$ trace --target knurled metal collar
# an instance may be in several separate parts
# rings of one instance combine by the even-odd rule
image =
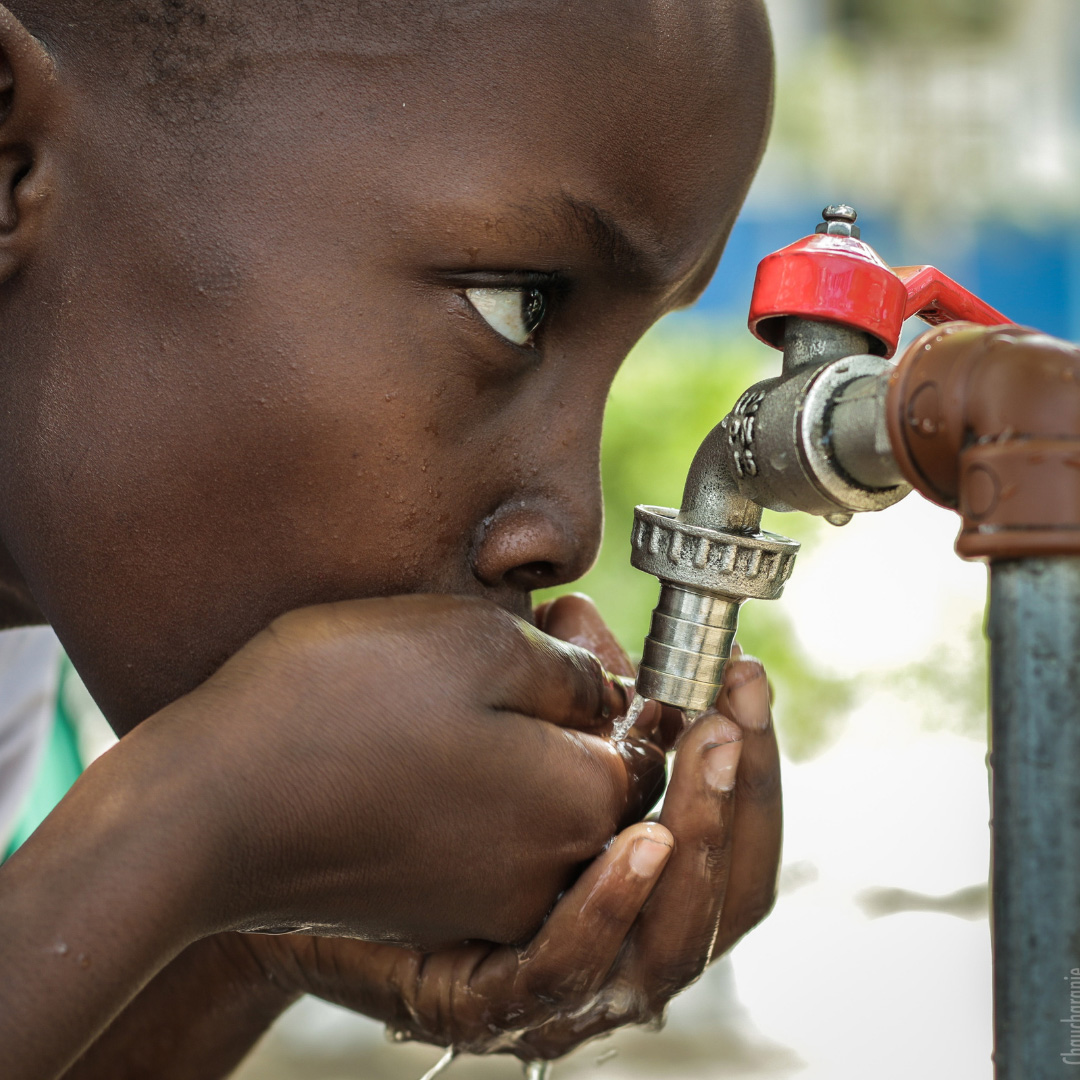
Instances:
[[[631,565],[662,580],[709,593],[740,599],[774,599],[780,596],[792,570],[799,542],[768,532],[745,535],[688,524],[679,520],[675,509],[643,505],[635,507],[635,522],[632,534]]]

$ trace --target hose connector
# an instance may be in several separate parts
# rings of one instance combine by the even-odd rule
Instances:
[[[710,707],[719,688],[736,630],[740,605],[748,598],[773,599],[779,596],[791,573],[799,543],[778,535],[762,532],[748,534],[694,525],[680,519],[676,510],[641,505],[635,509],[631,564],[661,579],[661,595],[655,609],[638,676],[637,692],[645,697],[670,703],[692,712]]]
[[[787,364],[784,374],[751,387],[701,445],[689,472],[681,510],[638,505],[632,537],[631,564],[661,580],[661,593],[645,643],[637,684],[638,693],[694,713],[713,705],[735,633],[740,606],[748,599],[778,599],[791,575],[799,543],[760,528],[762,507],[783,511],[798,510],[824,517],[834,525],[846,524],[854,513],[884,509],[910,491],[892,458],[885,423],[885,401],[892,364],[878,355],[834,356],[853,344],[849,330],[791,319],[789,329],[790,354],[831,357],[823,363]]]

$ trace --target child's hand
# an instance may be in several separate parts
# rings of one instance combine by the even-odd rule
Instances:
[[[696,979],[710,959],[719,956],[766,915],[773,902],[780,853],[781,817],[779,758],[771,721],[768,683],[757,660],[735,658],[729,665],[717,710],[701,717],[683,737],[659,826],[642,824],[627,828],[560,901],[536,938],[524,948],[471,945],[429,953],[353,941],[303,937],[245,938],[257,960],[276,982],[293,992],[310,992],[378,1018],[408,1037],[481,1053],[512,1052],[523,1058],[554,1058],[613,1028],[658,1017],[672,996]],[[559,601],[566,608],[541,614],[549,629],[573,626],[599,642],[602,625],[588,601]]]
[[[211,846],[206,917],[211,929],[313,926],[325,932],[428,945],[466,939],[521,941],[536,929],[579,865],[594,858],[623,823],[639,818],[662,780],[657,748],[616,747],[599,735],[626,706],[626,691],[590,653],[556,641],[488,602],[445,596],[410,596],[327,605],[291,613],[251,642],[202,687],[145,722],[123,740],[111,765],[164,793],[180,792],[184,818]]]
[[[623,678],[627,682],[628,693],[632,694],[636,671],[627,654],[606,624],[592,600],[583,594],[568,594],[538,607],[534,614],[537,626],[553,637],[588,650],[600,659],[607,670]],[[679,710],[655,701],[648,701],[628,737],[647,738],[665,750],[670,750],[685,728],[684,714]]]

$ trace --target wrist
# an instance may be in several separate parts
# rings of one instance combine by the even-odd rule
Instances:
[[[188,741],[179,725],[171,731],[163,724],[156,730],[138,728],[91,764],[51,817],[61,816],[57,824],[77,823],[78,833],[71,838],[83,850],[74,857],[93,865],[92,873],[122,906],[154,905],[159,922],[170,927],[161,939],[172,955],[218,930],[221,916],[220,882],[225,861],[218,830],[204,796],[197,740]]]
[[[252,1002],[254,1008],[263,1008],[274,1018],[309,990],[290,968],[294,966],[287,961],[292,952],[288,945],[282,946],[281,942],[292,935],[269,935],[239,932],[225,932],[214,935],[200,943],[213,951],[215,969],[219,974],[219,982],[231,987],[234,992]]]
[[[159,1080],[183,1080],[195,1075],[210,1080],[230,1074],[280,1014],[299,996],[271,979],[244,944],[242,934],[226,933],[210,936],[188,947],[151,982],[64,1076],[64,1080],[130,1080],[151,1075]]]
[[[92,765],[36,831],[0,870],[0,1075],[13,1078],[53,1076],[65,1069],[113,1020],[153,976],[202,933],[211,920],[206,887],[212,862],[177,810],[184,786],[178,769],[146,761],[145,746],[120,744]],[[56,1016],[64,1016],[63,1037],[57,1037]]]

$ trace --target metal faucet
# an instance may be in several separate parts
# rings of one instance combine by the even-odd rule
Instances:
[[[798,543],[760,529],[762,508],[811,513],[842,526],[856,513],[886,509],[913,489],[962,516],[958,555],[989,561],[993,802],[992,926],[994,951],[995,1073],[998,1080],[1034,1080],[1080,1062],[1080,1006],[1073,1005],[1080,982],[1080,835],[1080,348],[1015,325],[932,266],[890,268],[861,238],[852,207],[828,206],[815,233],[764,258],[758,269],[748,324],[753,334],[784,353],[781,374],[750,387],[701,445],[690,468],[680,509],[637,506],[632,537],[632,564],[660,579],[661,587],[637,680],[638,694],[693,712],[709,707],[719,691],[743,601],[778,598],[792,571]],[[915,314],[932,326],[893,363],[903,322]]]
[[[759,266],[749,324],[757,337],[784,352],[781,374],[751,386],[700,446],[689,471],[680,510],[638,505],[632,537],[632,564],[660,579],[661,587],[636,684],[639,694],[694,712],[710,707],[721,684],[743,601],[779,598],[792,571],[799,543],[760,529],[762,509],[807,512],[842,526],[856,513],[883,510],[911,491],[891,451],[884,404],[902,323],[910,313],[941,322],[943,293],[950,301],[949,316],[993,325],[1009,321],[930,267],[893,271],[860,236],[855,210],[845,204],[827,207],[815,233],[767,257]],[[906,280],[947,282],[930,300],[925,290],[910,298]]]

